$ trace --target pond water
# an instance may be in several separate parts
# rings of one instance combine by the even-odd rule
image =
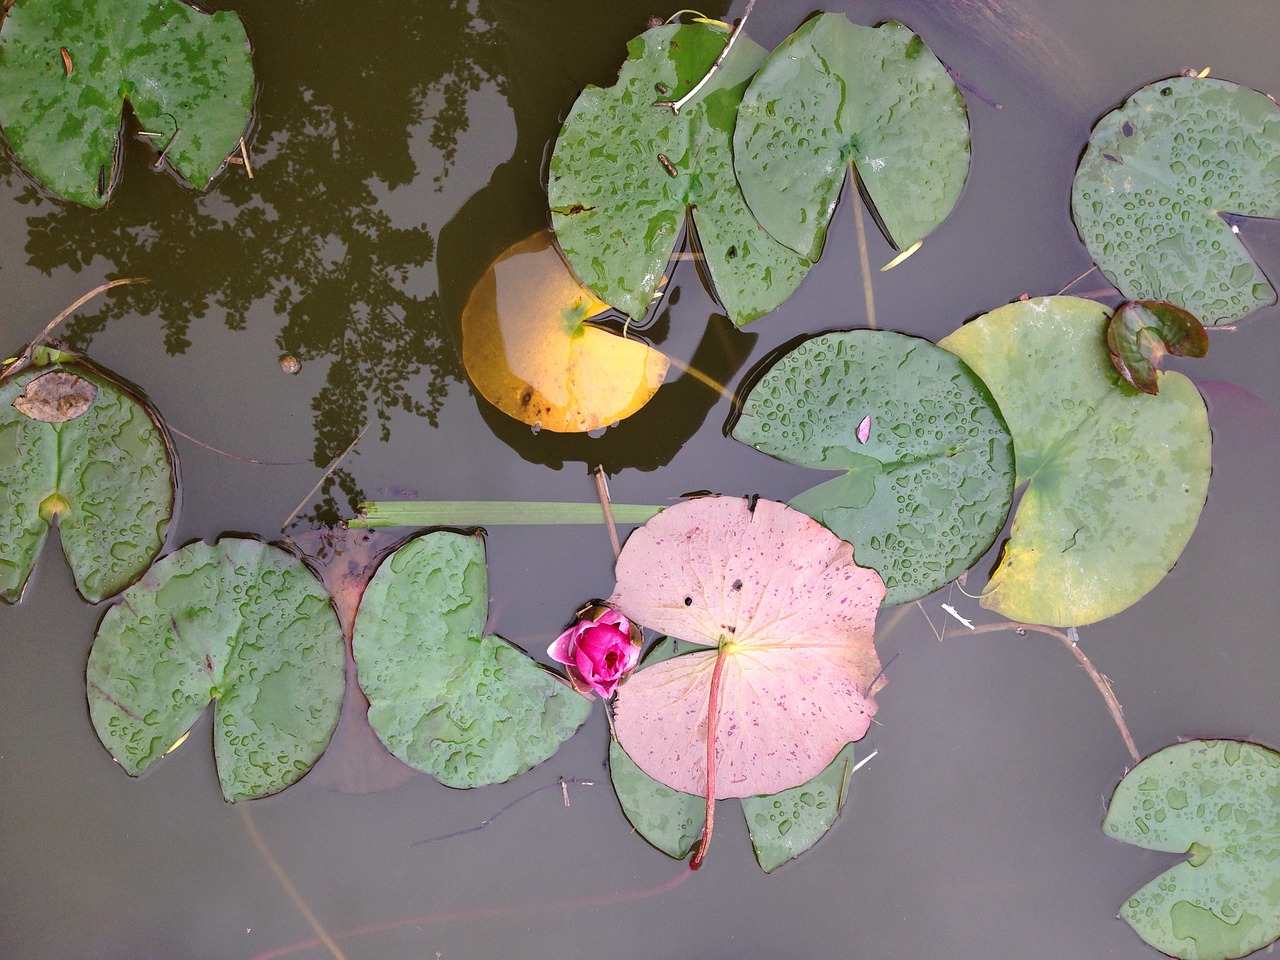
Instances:
[[[552,759],[507,784],[460,792],[346,749],[281,796],[232,807],[220,800],[205,715],[186,744],[139,782],[124,776],[94,736],[84,701],[84,663],[101,611],[76,597],[66,565],[49,546],[21,604],[0,610],[0,805],[6,813],[0,852],[0,954],[12,957],[669,957],[1155,957],[1115,913],[1125,896],[1176,860],[1104,838],[1098,823],[1129,757],[1095,687],[1056,640],[1000,633],[970,637],[953,621],[941,643],[914,607],[876,637],[890,680],[860,754],[879,753],[853,777],[841,822],[813,851],[767,877],[755,866],[743,821],[725,807],[707,863],[695,874],[646,845],[623,819],[603,766],[608,734],[601,708]],[[652,4],[517,0],[298,1],[236,6],[251,36],[259,85],[251,180],[234,168],[205,196],[178,187],[133,143],[111,208],[93,213],[48,198],[0,152],[0,334],[14,352],[74,298],[111,276],[150,277],[91,303],[61,329],[68,343],[143,388],[174,428],[255,464],[179,439],[183,495],[174,544],[236,531],[275,538],[299,500],[308,497],[289,534],[350,514],[356,498],[593,500],[589,467],[604,464],[615,501],[659,504],[693,489],[792,498],[817,478],[724,437],[730,401],[687,375],[663,388],[645,412],[595,438],[536,434],[495,412],[469,388],[461,367],[457,320],[471,288],[497,253],[547,224],[543,163],[560,121],[584,84],[612,82],[629,38],[643,29]],[[1269,92],[1280,92],[1279,8],[1262,0],[1058,4],[1048,0],[890,0],[843,5],[855,23],[899,19],[915,28],[967,85],[974,163],[960,206],[909,262],[871,281],[877,325],[938,340],[967,319],[1019,297],[1057,293],[1091,265],[1069,217],[1069,183],[1093,122],[1142,84],[1192,67]],[[1174,571],[1136,607],[1080,632],[1082,647],[1111,680],[1143,755],[1188,736],[1249,738],[1280,748],[1280,497],[1280,310],[1272,306],[1213,340],[1206,360],[1180,364],[1209,398],[1215,469],[1200,525]],[[839,204],[824,256],[792,300],[740,333],[725,321],[690,261],[679,264],[650,336],[731,389],[768,354],[802,334],[867,325],[852,202]],[[582,601],[612,590],[612,553],[603,527],[493,527],[488,531],[492,629],[539,656]],[[812,11],[806,4],[775,0],[752,12],[750,34],[772,48]],[[1242,233],[1271,277],[1280,277],[1280,224],[1248,222]],[[980,620],[978,605],[949,589],[923,603],[938,625],[943,601]],[[330,485],[307,497],[327,463],[368,428]],[[1070,291],[1116,302],[1095,272]],[[894,255],[867,221],[872,265]],[[737,18],[746,4],[711,3],[706,14]],[[302,361],[296,377],[280,371],[282,352]]]

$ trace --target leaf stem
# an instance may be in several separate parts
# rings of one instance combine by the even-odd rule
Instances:
[[[349,455],[359,442],[369,427],[366,424],[343,452],[332,460],[315,484],[292,511],[281,525],[281,531],[285,530],[312,497],[321,487],[327,478],[332,475],[342,461]]]
[[[1060,296],[1073,286],[1098,269],[1096,265],[1094,265],[1069,282],[1058,291],[1056,295]]]
[[[611,507],[611,502],[605,472],[602,465],[597,465],[593,472],[594,479],[601,508],[607,528],[610,541],[616,560],[620,555],[621,547]]]
[[[856,235],[859,255],[859,262],[863,285],[864,299],[864,305],[867,316],[868,329],[877,330],[877,323],[864,218],[861,200],[855,193],[854,203]],[[856,183],[856,170],[853,170],[853,177]]]
[[[304,459],[286,461],[269,461],[241,456],[221,449],[199,439],[179,429],[166,421],[165,426],[172,433],[211,452],[237,461],[256,465],[277,466],[297,466],[312,462]]]
[[[690,870],[697,870],[705,858],[713,832],[716,791],[715,781],[716,765],[716,751],[715,734],[718,723],[720,708],[719,693],[723,668],[726,659],[724,646],[718,652],[710,687],[707,725],[706,798],[705,826],[703,834],[696,851],[690,862]]]
[[[1124,719],[1123,710],[1112,688],[1111,681],[1095,667],[1072,637],[1067,633],[1052,627],[1020,622],[1007,621],[1005,622],[974,625],[970,634],[1010,631],[1034,631],[1059,639],[1072,653],[1099,690],[1118,729],[1135,766],[1142,759]]]
[[[755,0],[749,0],[744,14],[738,21],[730,35],[726,45],[703,78],[687,93],[677,101],[657,101],[652,105],[656,107],[669,107],[674,115],[678,115],[680,111],[705,85],[720,67],[742,30],[755,4]]]
[[[257,827],[247,805],[241,805],[240,810],[244,827],[255,847],[291,900],[316,935],[316,939],[326,948],[335,960],[346,960],[345,954],[303,898],[282,866],[269,848]]]

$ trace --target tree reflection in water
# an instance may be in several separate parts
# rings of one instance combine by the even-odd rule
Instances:
[[[353,11],[330,0],[248,6],[241,14],[252,42],[258,83],[255,124],[248,139],[255,178],[234,167],[206,195],[184,188],[151,170],[150,152],[130,141],[121,184],[108,211],[88,211],[50,200],[19,173],[11,157],[0,156],[0,174],[9,195],[28,208],[26,251],[29,265],[48,274],[60,269],[153,278],[126,297],[98,299],[60,329],[70,348],[87,352],[94,336],[125,316],[153,318],[171,355],[185,353],[201,323],[219,321],[236,331],[271,308],[282,319],[276,342],[282,353],[328,364],[325,381],[313,400],[315,465],[324,467],[375,421],[385,442],[396,411],[409,411],[435,425],[451,383],[464,382],[457,325],[469,290],[500,250],[546,224],[546,198],[540,179],[543,156],[576,92],[588,83],[612,83],[628,39],[643,28],[650,7],[628,0],[604,18],[589,0],[531,4],[518,0],[370,0]],[[667,462],[701,423],[717,396],[686,376],[663,388],[648,411],[599,438],[531,436],[478,400],[482,414],[497,436],[531,461],[558,467],[567,459],[603,463],[611,473],[631,466],[649,470]],[[485,90],[505,99],[517,126],[514,153],[492,151],[493,176],[480,192],[463,197],[449,180],[472,110]],[[713,379],[726,384],[740,367],[754,342],[715,318],[703,332],[682,327],[671,346]],[[362,495],[351,469],[335,470],[303,519],[328,524],[352,512]],[[449,223],[431,227],[404,212],[442,191],[455,213]],[[665,314],[646,333],[662,342]],[[491,151],[489,130],[471,131]],[[706,12],[714,16],[728,5],[718,0]]]
[[[446,329],[435,287],[435,239],[425,225],[396,225],[377,195],[420,178],[441,189],[455,160],[460,136],[468,130],[467,99],[487,83],[502,93],[501,43],[488,0],[442,0],[413,4],[382,0],[361,3],[357,17],[332,2],[300,1],[255,6],[241,14],[251,37],[258,80],[257,111],[250,142],[255,180],[234,167],[205,195],[152,176],[144,149],[130,142],[122,185],[108,213],[97,215],[50,201],[3,163],[5,182],[30,209],[26,250],[31,265],[47,273],[66,266],[76,271],[97,260],[126,273],[164,279],[135,289],[130,297],[100,299],[64,327],[61,335],[73,349],[86,350],[95,334],[126,315],[151,315],[161,324],[168,353],[186,352],[193,322],[220,317],[231,330],[244,329],[251,306],[266,302],[285,320],[276,339],[282,352],[329,363],[326,381],[312,401],[315,423],[314,462],[327,465],[375,416],[386,440],[393,411],[409,410],[434,424],[450,383],[463,377],[452,332]],[[312,520],[334,521],[359,495],[352,473],[339,469],[328,482]],[[410,134],[423,125],[439,162],[436,169],[420,171],[410,151]]]

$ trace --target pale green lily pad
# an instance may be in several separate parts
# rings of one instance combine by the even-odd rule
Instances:
[[[684,859],[698,842],[705,824],[705,798],[673,789],[648,776],[635,763],[614,737],[610,737],[609,766],[612,784],[626,818],[644,839],[659,850],[675,859]]]
[[[845,746],[828,767],[807,783],[773,795],[745,798],[741,801],[758,863],[766,873],[804,852],[824,836],[841,813],[845,786],[853,763],[853,743]]]
[[[1122,904],[1120,914],[1146,942],[1161,952],[1185,960],[1224,960],[1245,956],[1280,938],[1280,754],[1258,744],[1231,740],[1196,740],[1172,745],[1146,758],[1125,776],[1116,789],[1102,826],[1108,835],[1143,848],[1189,855],[1187,859],[1150,881]]]
[[[963,98],[943,66],[918,36],[900,23],[888,22],[874,28],[851,24],[842,13],[824,13],[808,21],[778,46],[752,81],[743,98],[734,137],[734,164],[750,209],[772,236],[811,261],[820,255],[830,219],[850,165],[887,239],[898,249],[906,249],[936,228],[958,202],[970,165],[969,128]]]
[[[245,134],[251,115],[254,80],[247,35],[235,12],[206,14],[176,0],[22,0],[11,8],[0,26],[0,126],[23,165],[53,192],[90,207],[105,206],[116,178],[124,101],[128,101],[143,130],[158,134],[151,144],[188,183],[204,189]]]
[[[854,546],[856,563],[874,568],[886,583],[886,604],[898,604],[926,595],[964,572],[992,544],[1006,519],[1014,488],[1014,458],[1010,433],[987,387],[967,365],[930,342],[891,332],[859,330],[821,335],[804,342],[777,361],[749,392],[732,432],[733,437],[775,457],[807,467],[845,472],[795,497],[789,505],[812,516]]]
[[[1064,627],[1097,621],[1126,609],[1151,590],[1174,564],[1194,530],[1206,498],[1211,466],[1211,439],[1204,402],[1193,383],[1177,372],[1160,372],[1158,396],[1143,395],[1122,382],[1109,359],[1105,333],[1111,311],[1094,301],[1068,297],[1049,297],[1013,303],[971,321],[939,343],[961,357],[983,378],[998,402],[1015,440],[1018,485],[1025,485],[1004,554],[981,599],[982,605],[1015,620]]]
[[[365,590],[354,623],[353,649],[360,685],[369,701],[369,721],[383,743],[397,758],[453,787],[471,787],[508,780],[549,757],[586,720],[591,702],[501,638],[484,633],[489,595],[482,537],[438,530],[410,540],[383,561]]]
[[[1130,300],[1167,300],[1190,311],[1205,325],[1228,323],[1277,301],[1274,289],[1225,216],[1280,218],[1280,106],[1260,93],[1222,80],[1180,77],[1148,84],[1097,123],[1077,170],[1072,192],[1073,217],[1092,258],[1116,287]]]
[[[82,596],[95,603],[115,594],[140,577],[162,549],[176,502],[172,447],[157,416],[144,401],[103,372],[56,351],[37,350],[31,366],[0,383],[0,552],[0,599],[11,603],[19,600],[56,516],[63,550]],[[14,406],[48,376],[61,376],[96,388],[87,406],[77,415],[60,423],[33,419]]]
[[[758,863],[767,873],[808,850],[829,830],[841,812],[843,795],[853,756],[853,744],[848,744],[826,769],[805,784],[768,796],[751,797],[740,800]],[[615,738],[610,737],[609,768],[613,786],[627,820],[647,842],[674,859],[685,859],[697,843],[705,826],[705,798],[668,787],[644,773]],[[667,639],[657,645],[645,660],[647,666],[681,653],[697,649],[696,645]]]
[[[143,773],[173,746],[214,700],[214,755],[223,794],[231,802],[274,794],[300,779],[323,753],[337,724],[345,685],[345,646],[337,616],[324,588],[300,559],[280,548],[254,540],[225,538],[212,545],[196,541],[160,561],[109,610],[99,627],[89,658],[87,680],[90,714],[99,738],[130,776]]]
[[[561,131],[550,162],[548,188],[553,227],[560,247],[579,278],[606,302],[636,319],[643,317],[669,263],[690,207],[707,270],[729,317],[740,326],[774,309],[794,291],[811,264],[760,230],[741,193],[732,165],[732,139],[737,108],[745,85],[765,57],[764,50],[741,34],[717,71],[695,97],[676,114],[654,101],[678,100],[701,79],[726,46],[728,31],[706,24],[655,27],[632,40],[617,83],[609,88],[588,87],[577,99]]]

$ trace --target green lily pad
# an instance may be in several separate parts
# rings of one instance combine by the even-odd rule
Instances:
[[[794,498],[789,505],[812,516],[854,546],[856,563],[874,568],[884,580],[890,605],[917,599],[957,577],[988,549],[1001,529],[1013,498],[1014,458],[1010,433],[987,387],[967,365],[928,341],[891,332],[861,330],[820,335],[803,343],[778,360],[750,391],[732,431],[733,437],[775,457],[804,466],[844,472]]]
[[[1253,743],[1230,740],[1196,740],[1172,745],[1144,759],[1118,784],[1102,826],[1108,835],[1146,849],[1187,854],[1188,858],[1146,884],[1123,904],[1119,913],[1147,943],[1163,953],[1186,960],[1224,960],[1245,956],[1280,938],[1280,753]]]
[[[143,130],[159,135],[150,141],[180,176],[197,188],[205,188],[247,131],[252,105],[254,80],[246,32],[235,12],[205,14],[175,0],[21,0],[9,10],[0,27],[0,125],[18,158],[30,172],[56,194],[94,208],[108,203],[119,159],[123,104],[127,100]]]
[[[705,825],[705,798],[671,788],[650,777],[639,768],[616,739],[611,737],[609,748],[609,767],[612,784],[626,818],[644,839],[659,850],[675,859],[684,859],[698,842]]]
[[[1157,369],[1166,354],[1202,358],[1208,351],[1208,338],[1203,326],[1192,314],[1170,303],[1159,301],[1130,301],[1120,305],[1112,316],[1107,328],[1107,344],[1111,361],[1126,382],[1145,393],[1158,394]]]
[[[782,864],[806,851],[827,833],[841,812],[845,785],[853,763],[853,744],[847,744],[828,767],[807,783],[772,795],[745,798],[741,801],[758,863],[765,872],[771,872]]]
[[[369,701],[369,721],[384,744],[397,758],[453,787],[471,787],[508,780],[549,757],[586,720],[591,702],[500,637],[484,634],[488,597],[483,538],[438,530],[410,540],[382,561],[365,591],[354,622],[353,649],[360,685]]]
[[[843,14],[826,13],[809,20],[779,45],[753,79],[742,100],[734,140],[734,164],[750,209],[769,233],[810,261],[820,256],[831,214],[850,166],[887,239],[900,250],[911,246],[937,227],[957,203],[968,173],[970,155],[968,119],[963,99],[946,70],[920,38],[900,23],[888,22],[874,28],[852,25]]]
[[[1072,193],[1072,211],[1079,233],[1095,262],[1128,300],[1171,300],[1209,325],[1231,322],[1276,301],[1276,292],[1237,236],[1231,216],[1280,218],[1280,109],[1270,97],[1222,80],[1179,77],[1147,85],[1098,122],[1076,172]]]
[[[56,517],[63,550],[81,596],[94,603],[119,592],[139,577],[161,551],[176,502],[172,447],[156,414],[144,401],[103,372],[64,353],[38,349],[30,367],[0,383],[0,595],[8,603],[19,600]]]
[[[1159,396],[1141,394],[1124,384],[1110,362],[1105,336],[1110,310],[1093,301],[1069,297],[1050,297],[1013,303],[971,321],[939,343],[960,356],[983,378],[997,400],[1014,436],[1018,485],[1025,485],[1004,554],[981,599],[981,604],[1014,620],[1062,626],[1091,623],[1124,610],[1152,589],[1175,563],[1194,530],[1206,498],[1211,464],[1211,439],[1204,402],[1193,383],[1176,372],[1161,372]]]
[[[706,24],[658,26],[631,40],[617,84],[609,88],[587,87],[577,99],[561,131],[550,162],[548,188],[553,227],[562,251],[581,280],[606,302],[636,319],[643,317],[670,260],[690,207],[705,265],[729,317],[740,326],[774,309],[794,291],[811,265],[761,230],[743,197],[732,167],[732,140],[737,108],[746,84],[766,55],[764,50],[741,34],[717,71],[678,114],[654,102],[679,99],[700,81],[726,46],[728,31]]]
[[[345,648],[339,621],[325,590],[301,560],[286,550],[251,539],[221,538],[216,544],[192,543],[160,561],[108,611],[98,629],[88,662],[87,681],[91,719],[101,741],[130,775],[140,775],[169,750],[213,700],[215,757],[223,795],[231,802],[274,794],[300,779],[323,753],[337,724],[345,683]]]

